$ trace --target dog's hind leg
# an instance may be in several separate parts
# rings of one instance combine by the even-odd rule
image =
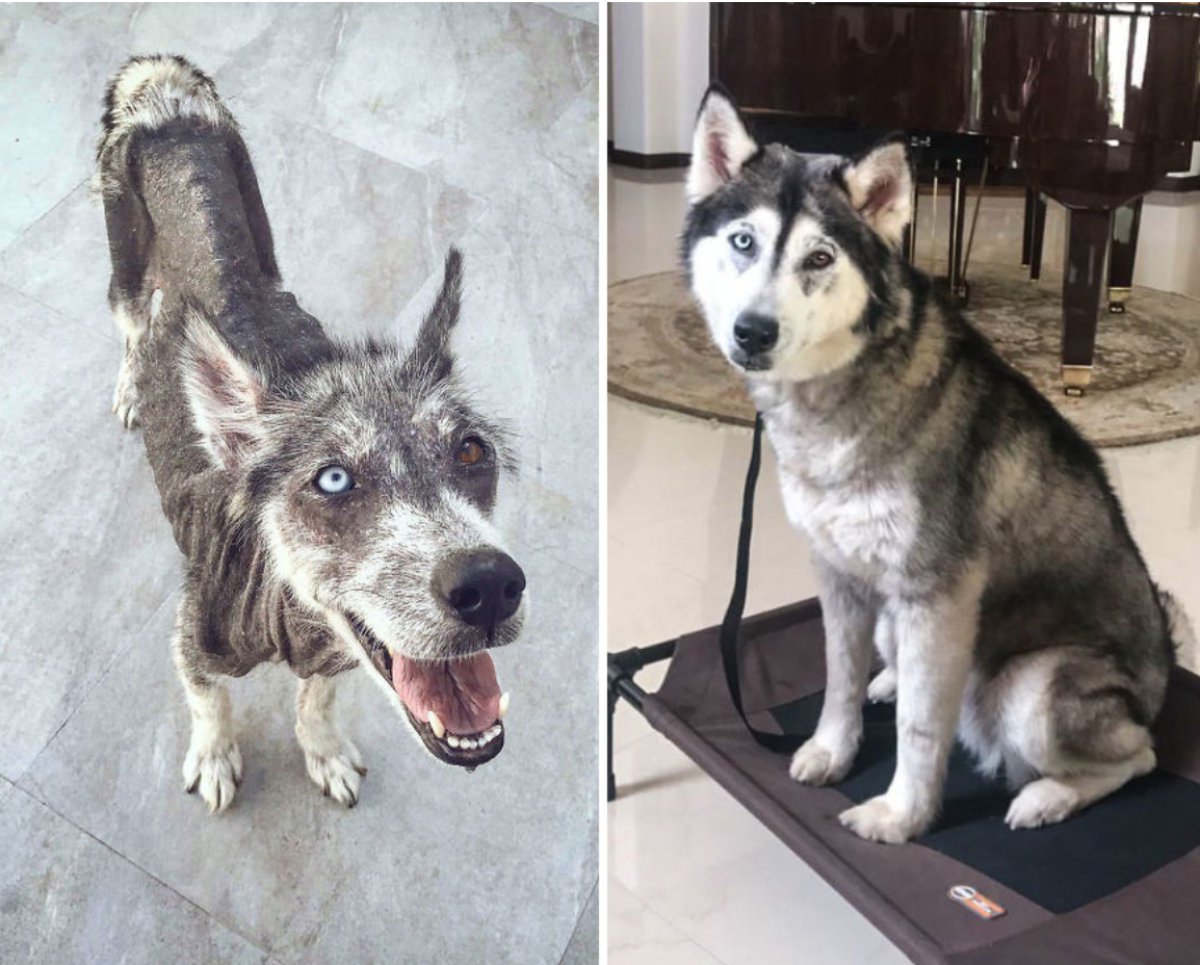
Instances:
[[[112,410],[127,429],[135,427],[138,419],[137,380],[138,349],[161,299],[161,293],[156,293],[147,277],[152,229],[145,206],[129,184],[107,187],[104,199],[105,214],[113,272],[107,297],[115,321],[124,341],[124,354],[113,397]]]
[[[274,251],[272,234],[252,163],[242,138],[234,136],[230,139],[229,148],[249,230],[259,262],[259,268],[264,278],[273,284],[279,285],[281,279]]]
[[[1042,777],[1025,785],[1010,806],[1006,818],[1007,825],[1012,829],[1033,828],[1060,822],[1118,789],[1131,780],[1149,773],[1156,766],[1156,755],[1150,745],[1149,734],[1143,730],[1141,737],[1144,741],[1143,746],[1132,756],[1116,763],[1091,762],[1084,773]]]
[[[184,686],[192,722],[190,742],[183,766],[184,787],[189,794],[198,790],[212,813],[223,812],[232,802],[243,775],[243,763],[234,733],[231,702],[227,689],[199,667],[181,618],[178,623],[173,644],[174,661],[180,679]]]
[[[336,678],[314,675],[300,681],[296,701],[297,717],[295,732],[305,756],[308,775],[324,794],[352,808],[358,800],[362,779],[367,772],[359,752],[353,743],[342,735],[334,719],[334,705],[336,690]]]
[[[897,684],[895,624],[894,617],[885,606],[880,612],[876,623],[874,639],[876,649],[885,665],[870,682],[867,692],[868,700],[872,703],[887,703],[895,701]]]
[[[1037,653],[1018,658],[996,683],[1004,688],[1004,737],[1007,757],[1023,761],[1033,779],[1024,785],[1011,804],[1005,821],[1011,829],[1033,828],[1062,821],[1122,787],[1127,782],[1152,771],[1157,763],[1150,731],[1141,719],[1135,687],[1106,657],[1077,648]]]

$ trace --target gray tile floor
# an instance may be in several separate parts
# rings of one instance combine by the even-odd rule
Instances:
[[[0,24],[0,518],[0,962],[595,962],[597,957],[596,640],[597,411],[597,28],[590,4],[498,6],[206,5],[2,6]],[[268,667],[231,687],[248,775],[233,810],[213,819],[178,784],[188,720],[166,646],[181,566],[136,435],[123,432],[108,410],[120,349],[106,310],[107,257],[102,214],[87,192],[103,82],[128,54],[163,50],[186,54],[211,74],[244,128],[272,220],[286,285],[335,332],[411,331],[431,297],[446,246],[460,244],[467,260],[465,313],[455,343],[484,404],[516,425],[524,474],[502,499],[501,514],[530,578],[534,618],[524,642],[496,659],[514,706],[505,754],[472,775],[433,764],[357,674],[343,690],[342,714],[371,766],[359,807],[344,812],[310,786],[291,732],[292,683],[286,671]]]

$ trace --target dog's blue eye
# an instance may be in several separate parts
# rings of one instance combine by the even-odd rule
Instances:
[[[748,254],[753,251],[755,244],[754,236],[749,231],[739,231],[730,236],[730,243],[735,250],[742,254]]]
[[[315,480],[315,484],[319,491],[328,494],[338,494],[350,490],[354,484],[353,478],[348,470],[340,466],[330,465],[321,470]]]

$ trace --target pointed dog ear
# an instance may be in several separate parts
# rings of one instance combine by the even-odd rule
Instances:
[[[843,177],[852,204],[878,234],[891,244],[900,245],[904,230],[911,220],[911,196],[912,182],[906,147],[902,142],[894,141],[875,148],[850,164],[843,170]]]
[[[758,146],[748,133],[732,98],[720,84],[713,84],[704,96],[699,111],[693,137],[692,155],[686,182],[686,193],[689,204],[695,204],[707,197],[736,176],[745,162],[758,151]]]
[[[453,368],[453,359],[449,347],[450,334],[460,315],[463,256],[457,248],[451,248],[446,256],[442,287],[432,307],[420,326],[413,348],[404,365],[411,375],[424,379],[433,384],[449,377]]]
[[[261,413],[266,394],[266,383],[262,376],[237,356],[211,322],[197,310],[186,312],[186,328],[181,363],[185,394],[203,445],[216,467],[232,471],[245,466],[252,451],[266,435]]]

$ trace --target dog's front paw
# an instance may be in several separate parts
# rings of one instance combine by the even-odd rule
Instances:
[[[841,813],[838,818],[842,825],[860,837],[867,840],[895,844],[904,843],[921,833],[929,822],[924,816],[899,811],[888,802],[885,795],[880,795]]]
[[[868,687],[867,694],[870,703],[889,703],[894,701],[896,697],[897,683],[896,671],[891,667],[884,667],[871,681]]]
[[[1027,784],[1013,800],[1007,813],[1005,822],[1010,829],[1035,828],[1063,821],[1081,807],[1081,798],[1076,790],[1061,782],[1048,778],[1042,778]]]
[[[812,737],[794,753],[789,768],[789,774],[795,781],[812,786],[822,786],[839,781],[846,776],[853,762],[853,750],[838,756],[819,743]]]
[[[183,764],[184,787],[188,794],[199,789],[201,796],[208,806],[211,813],[221,813],[229,807],[242,780],[243,768],[242,758],[236,742],[231,741],[219,744],[193,742]]]
[[[305,750],[306,765],[309,776],[325,795],[350,808],[354,807],[358,800],[363,779],[368,772],[357,749],[349,740],[343,739],[339,750],[335,753],[327,755]]]
[[[121,365],[113,397],[112,410],[126,429],[134,429],[138,424],[138,398],[131,364],[126,361]]]

